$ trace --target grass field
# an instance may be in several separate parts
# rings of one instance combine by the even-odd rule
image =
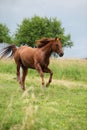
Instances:
[[[51,59],[50,67],[53,71],[54,75],[53,76],[53,80],[50,86],[43,91],[41,88],[41,79],[38,73],[34,70],[30,70],[28,71],[28,75],[26,79],[26,90],[24,93],[21,89],[19,85],[16,80],[16,69],[15,64],[13,60],[1,60],[0,63],[0,130],[87,130],[87,60],[80,60],[56,59]],[[49,75],[45,73],[45,81],[47,82]]]

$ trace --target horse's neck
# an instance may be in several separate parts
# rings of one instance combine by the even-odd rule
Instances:
[[[44,51],[44,55],[48,58],[49,58],[52,52],[51,45],[51,43],[48,43],[48,44],[43,47],[42,46],[42,51]]]

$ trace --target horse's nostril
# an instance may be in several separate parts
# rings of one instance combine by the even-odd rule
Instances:
[[[65,53],[60,53],[59,55],[61,58],[64,54]]]

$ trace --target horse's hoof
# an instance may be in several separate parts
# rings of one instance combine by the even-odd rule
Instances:
[[[49,87],[49,83],[48,84],[47,82],[46,87]]]
[[[22,90],[25,91],[26,90],[25,87],[22,86]]]
[[[26,90],[25,87],[24,87],[20,84],[21,89],[24,91]]]
[[[23,92],[24,91],[27,89],[23,88]]]

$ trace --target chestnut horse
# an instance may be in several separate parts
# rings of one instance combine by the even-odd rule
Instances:
[[[37,41],[37,48],[34,48],[26,46],[22,46],[18,48],[14,45],[12,45],[5,47],[1,53],[1,59],[7,56],[9,57],[14,56],[14,59],[17,66],[17,80],[18,80],[20,84],[22,89],[25,90],[25,78],[27,74],[28,70],[28,68],[36,69],[40,75],[42,80],[42,87],[44,87],[45,86],[44,79],[44,72],[46,73],[50,73],[50,77],[46,85],[46,87],[51,83],[52,79],[53,72],[48,68],[49,63],[49,59],[51,55],[52,52],[56,52],[61,58],[63,55],[62,44],[60,40],[60,38],[43,38]],[[20,68],[21,66],[23,71],[22,74],[22,78],[20,75]]]

